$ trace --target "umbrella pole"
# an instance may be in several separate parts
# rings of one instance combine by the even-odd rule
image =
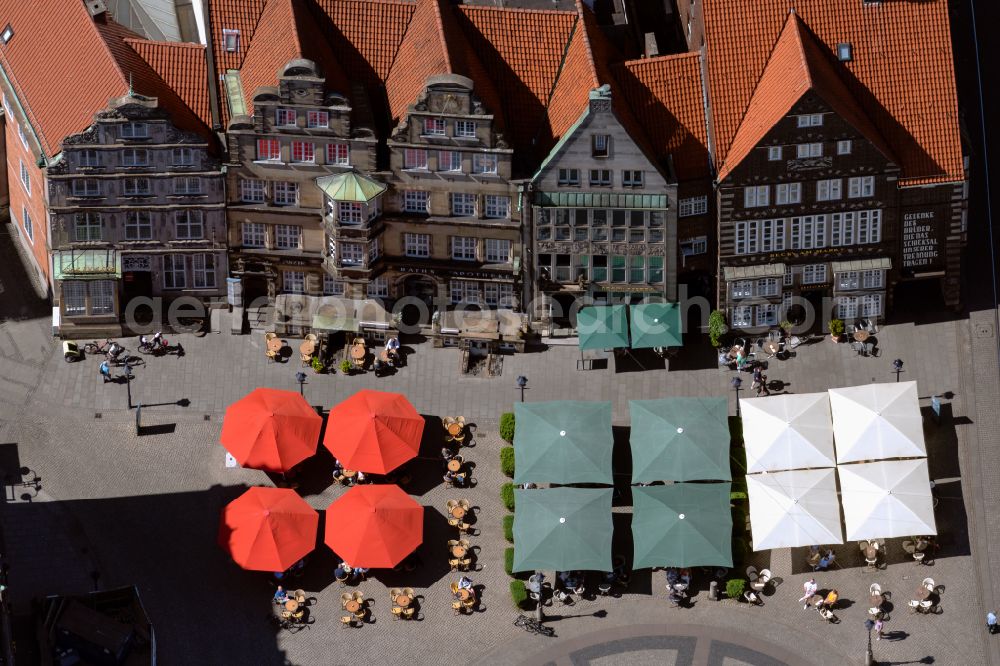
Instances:
[[[544,596],[544,589],[540,583],[539,587],[538,598],[536,605],[535,619],[540,625],[544,620],[543,608]],[[535,571],[535,576],[539,575],[540,572]]]

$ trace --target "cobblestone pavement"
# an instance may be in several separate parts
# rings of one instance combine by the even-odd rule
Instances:
[[[690,609],[669,609],[663,599],[661,574],[639,573],[622,599],[582,600],[572,607],[546,609],[558,639],[539,638],[514,627],[503,558],[496,419],[518,397],[513,378],[522,373],[529,378],[526,400],[569,399],[611,400],[617,424],[627,423],[627,399],[680,395],[732,395],[730,373],[716,369],[710,349],[687,348],[669,371],[617,372],[615,367],[578,373],[575,348],[554,346],[544,352],[507,357],[500,379],[460,378],[457,351],[415,344],[407,366],[394,377],[309,375],[305,391],[311,403],[328,407],[363,386],[405,392],[432,426],[438,416],[461,413],[477,424],[476,445],[463,453],[476,464],[477,487],[461,492],[442,488],[434,443],[428,443],[408,491],[428,508],[421,568],[412,574],[379,575],[359,586],[372,603],[375,621],[355,630],[340,627],[339,586],[331,580],[332,556],[320,548],[299,585],[315,597],[313,626],[297,634],[278,633],[269,621],[271,589],[264,576],[237,570],[215,544],[218,511],[248,485],[271,483],[261,472],[225,468],[217,441],[224,407],[258,385],[294,389],[298,364],[267,364],[258,336],[179,336],[187,355],[152,359],[138,370],[132,397],[144,403],[144,423],[166,425],[165,433],[136,438],[123,386],[100,383],[94,359],[66,365],[37,321],[12,322],[0,326],[18,341],[16,355],[6,346],[0,360],[1,388],[0,441],[17,444],[19,459],[42,477],[41,491],[2,505],[13,604],[23,613],[34,594],[92,589],[96,571],[100,588],[136,582],[154,622],[163,663],[311,664],[385,661],[399,657],[413,663],[614,663],[625,650],[631,663],[861,663],[865,642],[865,594],[872,581],[895,593],[896,608],[887,627],[898,640],[877,642],[874,653],[882,663],[982,663],[984,646],[979,599],[968,545],[957,449],[965,443],[967,391],[960,382],[959,335],[968,321],[888,325],[879,335],[882,359],[857,359],[848,347],[823,340],[799,348],[795,359],[771,362],[768,375],[797,393],[873,381],[892,381],[890,359],[905,359],[905,379],[917,379],[925,408],[931,394],[946,395],[944,425],[927,425],[932,478],[939,480],[938,522],[944,547],[933,568],[898,561],[871,576],[858,567],[855,545],[838,549],[843,568],[816,576],[821,587],[841,591],[840,625],[830,625],[795,603],[806,575],[777,560],[757,559],[756,566],[771,566],[783,580],[760,608],[708,600],[703,584]],[[477,507],[479,535],[472,537],[483,569],[471,575],[483,588],[483,612],[456,618],[451,613],[444,540],[452,537],[442,515],[446,499],[465,495]],[[911,590],[927,574],[946,586],[941,616],[910,616],[904,607]],[[421,595],[421,622],[392,621],[386,589],[393,585],[410,585]],[[322,510],[341,492],[309,477],[300,490],[312,506]],[[669,643],[643,639],[670,636],[695,650],[692,662]],[[189,399],[189,406],[152,405]]]

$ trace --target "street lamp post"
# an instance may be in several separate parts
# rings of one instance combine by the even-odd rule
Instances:
[[[896,376],[896,382],[899,382],[901,372],[905,372],[902,370],[904,363],[901,359],[898,358],[892,361],[893,371]]]
[[[296,373],[295,378],[298,383],[300,387],[300,395],[304,396],[304,385],[306,382],[306,374],[300,371]]]
[[[522,404],[525,400],[525,393],[526,387],[528,380],[524,375],[519,375],[516,379],[516,384],[520,391],[520,396]]]
[[[741,389],[742,381],[740,377],[736,376],[731,379],[731,384],[736,394],[736,413],[737,417],[741,416],[740,402],[739,393]]]
[[[134,378],[131,367],[126,363],[125,368],[125,375],[127,387],[127,392],[128,408],[131,409],[133,408],[131,392],[131,379]]]
[[[865,619],[864,625],[868,633],[868,637],[865,661],[865,666],[870,666],[874,663],[872,647],[871,632],[875,623],[870,619]]]

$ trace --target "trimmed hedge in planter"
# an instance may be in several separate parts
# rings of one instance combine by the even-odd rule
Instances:
[[[526,601],[528,596],[525,584],[522,580],[515,579],[510,581],[510,590],[512,601],[515,607],[523,610]]]
[[[501,498],[504,505],[508,511],[515,511],[514,483],[508,482],[501,487]]]
[[[500,451],[501,472],[509,478],[513,478],[515,471],[515,457],[514,448],[511,446],[504,446]]]
[[[503,531],[505,539],[510,543],[514,543],[513,534],[513,529],[514,515],[505,515],[503,518]]]
[[[744,591],[747,582],[743,579],[729,579],[726,584],[726,593],[728,598],[733,599],[739,599]]]
[[[515,431],[515,416],[513,412],[506,412],[501,415],[499,423],[499,433],[502,438],[509,443],[513,442]]]
[[[512,570],[514,557],[514,547],[509,547],[505,549],[504,556],[504,566],[506,573],[510,576],[514,575]]]

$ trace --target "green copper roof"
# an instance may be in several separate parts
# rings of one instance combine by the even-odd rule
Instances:
[[[335,201],[346,202],[367,203],[387,190],[387,186],[377,181],[368,178],[353,171],[321,177],[315,181],[321,190],[331,199]]]

